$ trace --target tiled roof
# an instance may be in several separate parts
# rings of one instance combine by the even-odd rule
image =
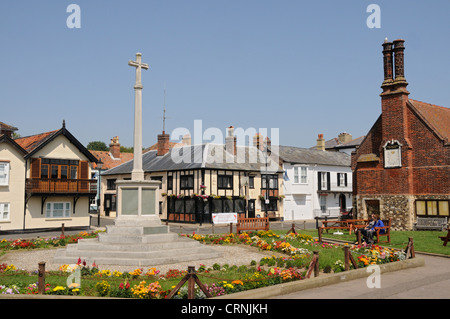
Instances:
[[[90,151],[98,160],[103,162],[102,170],[107,170],[113,168],[133,159],[134,155],[133,153],[121,153],[121,154],[120,158],[113,158],[110,152],[108,151],[96,151],[92,150]],[[94,162],[93,164],[93,168],[96,168],[97,166]]]
[[[10,131],[15,131],[19,129],[15,127],[14,127],[3,122],[0,122],[0,128],[1,130]]]
[[[410,103],[414,108],[424,119],[431,128],[440,136],[448,141],[450,140],[450,108],[435,105],[415,100],[409,99]]]
[[[46,141],[49,138],[59,130],[54,130],[56,131],[52,131],[38,134],[26,137],[23,137],[15,139],[14,141],[29,153]]]

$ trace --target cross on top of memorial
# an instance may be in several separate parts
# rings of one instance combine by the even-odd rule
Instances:
[[[149,65],[145,63],[142,63],[141,58],[142,58],[142,54],[138,52],[137,54],[136,52],[136,61],[129,60],[128,65],[131,66],[136,67],[136,82],[135,87],[138,86],[140,87],[138,88],[142,88],[141,75],[141,69],[143,68],[147,70],[149,67]]]

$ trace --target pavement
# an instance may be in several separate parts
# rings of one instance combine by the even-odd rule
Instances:
[[[277,299],[450,299],[450,258],[446,257],[426,255],[416,253],[416,259],[424,258],[424,266],[420,266],[381,273],[379,277],[379,282],[369,277],[373,273],[369,273],[364,277],[360,278],[320,287],[274,296],[270,298]]]
[[[253,295],[257,298],[282,299],[288,300],[293,299],[450,299],[450,257],[416,253],[415,266],[381,272],[379,277],[375,278],[371,273],[347,280],[330,281],[318,287],[310,287],[306,289],[299,289],[293,288],[286,290],[273,291],[268,295]],[[170,223],[171,232],[184,233],[190,233],[195,232],[199,234],[216,233],[224,233],[229,232],[229,225],[222,226],[207,224],[184,224]],[[43,232],[5,233],[0,232],[0,239],[23,238],[52,237],[61,235],[61,229]],[[114,224],[114,218],[102,217],[98,226],[97,217],[94,217],[89,230],[104,229],[106,225]],[[316,222],[312,221],[294,221],[296,230],[315,228]],[[279,229],[288,231],[291,227],[292,221],[284,222],[271,222],[271,229]],[[67,229],[64,234],[77,234],[81,229]],[[312,279],[317,281],[320,276]],[[252,298],[251,295],[243,298]],[[327,281],[321,277],[321,281]]]

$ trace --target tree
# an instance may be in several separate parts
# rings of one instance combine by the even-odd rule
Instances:
[[[108,151],[109,149],[104,142],[98,141],[91,141],[93,142],[89,142],[88,146],[87,144],[87,148],[88,150],[103,151]]]

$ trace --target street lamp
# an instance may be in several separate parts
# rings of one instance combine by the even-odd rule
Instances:
[[[100,211],[101,193],[101,171],[103,164],[103,163],[101,160],[97,162],[98,176],[97,180],[98,180],[97,202],[98,220],[98,226],[100,226]]]
[[[265,160],[266,158],[265,165],[265,173],[266,173],[265,177],[266,185],[265,204],[265,217],[268,217],[268,212],[270,200],[269,199],[269,181],[270,181],[268,173],[268,160],[271,154],[271,152],[270,150],[266,145],[265,150]]]

